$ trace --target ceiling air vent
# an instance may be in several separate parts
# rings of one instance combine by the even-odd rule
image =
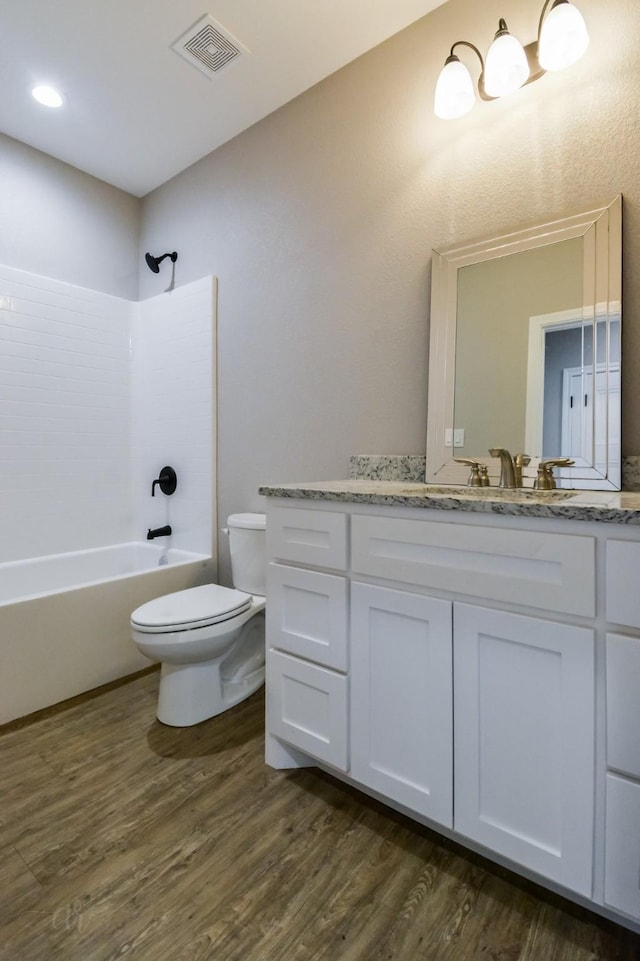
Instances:
[[[245,47],[219,23],[210,16],[206,15],[171,45],[172,49],[204,74],[211,78],[239,59],[242,54],[248,54],[249,50]]]

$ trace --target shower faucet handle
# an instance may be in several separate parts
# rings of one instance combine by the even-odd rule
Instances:
[[[160,485],[160,490],[166,495],[171,495],[175,492],[177,485],[177,476],[175,470],[169,466],[164,466],[161,471],[159,477],[152,482],[151,496],[155,496],[155,491],[156,485]]]

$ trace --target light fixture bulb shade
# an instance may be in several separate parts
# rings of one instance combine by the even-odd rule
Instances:
[[[590,42],[584,18],[578,9],[567,0],[562,0],[553,7],[545,18],[541,28],[538,49],[538,60],[541,67],[547,71],[561,70],[575,63],[585,52]]]
[[[475,101],[474,85],[468,69],[456,56],[449,59],[439,74],[436,86],[434,100],[434,111],[436,116],[442,119],[456,119],[465,115],[473,108]]]
[[[484,89],[487,95],[495,98],[503,96],[513,92],[521,87],[529,77],[529,67],[526,54],[520,42],[508,32],[499,30],[487,53],[484,75]]]

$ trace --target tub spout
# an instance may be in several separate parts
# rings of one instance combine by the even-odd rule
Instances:
[[[168,536],[172,534],[172,529],[170,525],[166,525],[156,529],[148,529],[147,540],[151,540],[157,537]]]

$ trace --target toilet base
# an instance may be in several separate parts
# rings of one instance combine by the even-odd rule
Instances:
[[[156,717],[162,724],[175,727],[188,727],[214,717],[246,699],[264,684],[265,669],[262,665],[239,680],[222,681],[220,673],[220,661],[207,661],[188,664],[162,663]]]

